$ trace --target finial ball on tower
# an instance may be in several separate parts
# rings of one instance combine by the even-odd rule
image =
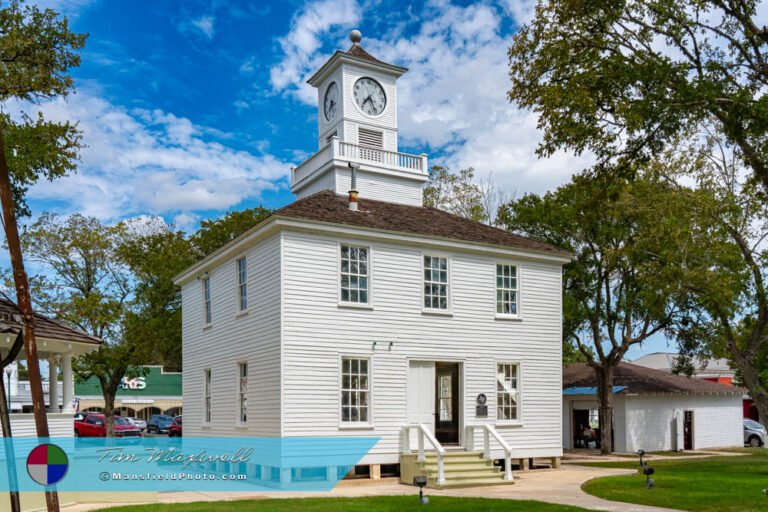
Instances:
[[[362,34],[359,30],[355,29],[350,32],[349,37],[352,42],[356,44],[360,42],[362,38]]]

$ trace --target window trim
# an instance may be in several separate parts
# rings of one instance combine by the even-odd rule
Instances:
[[[522,426],[523,422],[523,365],[520,360],[508,359],[496,359],[494,362],[494,421],[496,426]],[[498,365],[517,365],[517,393],[518,397],[517,408],[517,418],[513,420],[509,420],[499,419],[498,414],[498,394],[497,385]]]
[[[248,396],[250,393],[250,366],[248,360],[240,360],[236,362],[237,370],[237,401],[236,420],[235,425],[238,427],[244,427],[248,426],[248,419],[249,415],[248,408]],[[242,371],[244,365],[245,367],[245,374],[246,382],[245,393],[244,393],[241,387]],[[246,421],[242,419],[243,393],[245,396],[245,403]]]
[[[201,287],[203,307],[203,327],[206,328],[212,326],[212,295],[210,275],[206,274],[201,279]]]
[[[452,316],[453,312],[452,307],[452,291],[453,287],[452,276],[452,258],[449,254],[437,252],[431,252],[421,251],[419,270],[420,280],[419,282],[421,290],[421,309],[423,314]],[[448,275],[447,284],[447,309],[433,308],[429,308],[425,306],[425,301],[426,295],[424,289],[426,282],[424,274],[425,267],[424,262],[424,257],[434,257],[446,259],[446,266]]]
[[[494,287],[493,300],[494,298],[493,309],[495,318],[499,320],[513,320],[517,321],[522,320],[522,297],[521,292],[522,288],[521,269],[520,264],[512,261],[497,260],[493,266],[493,279]],[[499,289],[497,283],[497,265],[504,265],[511,266],[516,268],[517,290],[516,288],[517,298],[517,314],[510,314],[498,313],[497,307],[498,307],[497,295]]]
[[[236,303],[236,317],[247,313],[250,309],[248,290],[248,259],[246,254],[243,254],[235,258],[235,281],[236,285],[235,289]],[[240,266],[241,261],[245,262],[245,266],[244,270],[245,274],[245,281],[241,283]],[[243,287],[245,290],[245,308],[242,307],[242,293]]]
[[[206,427],[212,425],[212,402],[213,404],[212,395],[212,368],[203,368],[203,391],[202,395],[203,401],[203,405],[202,426]]]
[[[337,421],[339,430],[370,429],[374,429],[374,397],[373,393],[374,385],[374,367],[372,354],[348,353],[339,353],[337,360],[338,362],[337,404]],[[369,395],[368,404],[368,420],[364,422],[360,421],[355,422],[351,421],[343,421],[342,417],[343,367],[343,361],[345,358],[350,359],[364,359],[368,361],[368,391]]]
[[[373,290],[374,286],[373,279],[373,250],[371,246],[348,240],[337,241],[336,252],[336,277],[337,303],[338,307],[343,308],[365,309],[369,310],[373,310]],[[350,302],[342,300],[342,288],[341,284],[342,276],[341,263],[342,259],[341,252],[342,246],[346,246],[366,249],[368,256],[368,272],[367,277],[368,279],[367,302]]]

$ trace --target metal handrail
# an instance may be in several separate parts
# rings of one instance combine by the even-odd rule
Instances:
[[[417,461],[425,461],[424,444],[424,440],[425,436],[437,454],[438,472],[436,484],[441,485],[446,482],[445,475],[445,467],[444,462],[446,451],[425,424],[411,424],[402,427],[402,436],[403,446],[402,453],[407,454],[411,454],[410,443],[410,431],[417,428],[418,434],[418,450]]]
[[[477,425],[466,425],[466,442],[468,449],[474,450],[474,429],[479,428],[483,430],[483,457],[487,459],[491,459],[490,450],[490,437],[493,437],[503,449],[505,456],[505,469],[504,480],[513,480],[513,476],[511,470],[511,449],[503,438],[491,424],[481,424]]]

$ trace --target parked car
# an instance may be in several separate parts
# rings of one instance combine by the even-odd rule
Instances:
[[[152,415],[147,425],[147,433],[152,433],[163,434],[168,433],[171,424],[173,420],[172,416],[163,415]]]
[[[169,437],[182,437],[182,416],[178,416],[173,419],[168,432]]]
[[[139,418],[133,417],[128,417],[126,418],[130,421],[142,431],[146,430],[147,426],[147,422],[144,420]]]
[[[757,448],[758,447],[765,446],[766,440],[768,440],[768,434],[765,426],[751,419],[746,418],[743,420],[744,428],[744,444],[748,446]]]
[[[86,413],[75,416],[74,427],[74,432],[76,437],[106,437],[106,422],[104,414],[100,413]],[[141,436],[141,430],[130,422],[127,418],[116,416],[115,418],[114,433],[115,437],[137,437]]]

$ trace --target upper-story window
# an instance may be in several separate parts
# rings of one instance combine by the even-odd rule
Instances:
[[[247,279],[247,260],[245,256],[236,261],[236,266],[238,281],[238,303],[240,312],[248,309]]]
[[[517,316],[519,312],[519,305],[518,270],[516,266],[505,264],[496,264],[496,315]]]
[[[207,276],[202,279],[202,288],[204,308],[204,321],[206,325],[212,323],[212,310],[211,299],[210,278]]]
[[[424,280],[424,308],[435,310],[448,310],[449,278],[448,259],[444,257],[430,256],[425,255],[423,260]]]
[[[369,252],[368,248],[348,245],[341,245],[341,269],[340,288],[341,294],[340,298],[342,302],[357,304],[368,304],[369,300]]]

